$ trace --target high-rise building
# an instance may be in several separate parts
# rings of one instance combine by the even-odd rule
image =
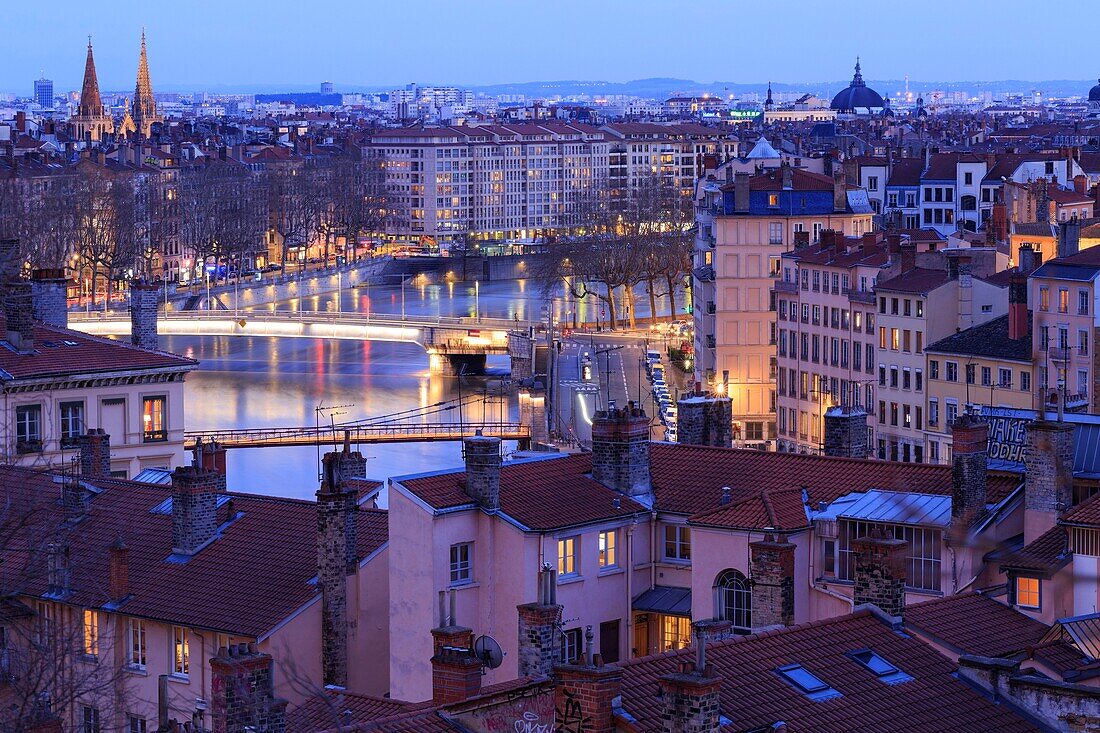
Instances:
[[[162,118],[157,113],[156,103],[152,91],[147,59],[145,35],[143,30],[141,40],[141,46],[134,98],[132,105],[131,115],[136,133],[139,137],[149,137],[152,124],[161,122]]]
[[[73,136],[79,140],[90,141],[98,141],[114,131],[114,123],[103,104],[99,90],[90,36],[89,38],[85,70],[80,99],[76,113],[69,122]]]
[[[54,100],[53,81],[43,77],[34,81],[34,92],[33,96],[36,103],[41,107],[45,109],[52,109],[54,106]]]

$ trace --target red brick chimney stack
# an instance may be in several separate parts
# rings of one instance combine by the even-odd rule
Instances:
[[[473,653],[473,630],[457,624],[455,590],[439,592],[440,625],[432,630],[434,655],[431,660],[433,685],[433,704],[440,705],[461,702],[480,693],[482,677],[482,662]]]
[[[1011,274],[1009,279],[1008,306],[1008,337],[1012,340],[1017,340],[1028,338],[1029,334],[1028,325],[1029,321],[1028,306],[1028,276],[1018,270]]]
[[[590,625],[586,630],[586,657],[577,664],[558,665],[554,670],[555,682],[554,692],[557,730],[583,730],[587,733],[615,733],[613,701],[621,695],[622,670],[616,665],[604,665],[600,656],[592,653],[593,633]]]
[[[111,546],[109,552],[109,593],[111,602],[118,603],[130,595],[128,566],[128,556],[129,550],[120,537]]]

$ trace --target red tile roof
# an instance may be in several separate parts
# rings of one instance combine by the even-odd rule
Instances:
[[[1000,561],[1000,568],[1049,575],[1056,571],[1069,561],[1071,554],[1068,549],[1068,533],[1064,526],[1055,526],[1021,549],[1007,555]]]
[[[828,176],[811,172],[797,168],[791,168],[791,189],[798,191],[832,191],[834,187],[834,179]],[[783,189],[783,173],[779,168],[771,171],[757,174],[750,178],[750,189],[761,191],[774,191]]]
[[[943,495],[949,495],[952,490],[952,468],[947,466],[867,460],[749,450],[729,449],[653,442],[650,450],[653,484],[657,507],[662,511],[693,515],[719,507],[723,486],[731,487],[733,501],[769,492],[806,488],[812,506],[823,501],[830,502],[847,493],[875,488],[887,490]],[[987,484],[990,501],[1000,501],[1020,484],[1020,477],[1008,473],[990,472]]]
[[[1083,525],[1100,527],[1100,493],[1093,495],[1070,510],[1063,515],[1060,521],[1066,524]]]
[[[506,464],[501,470],[500,495],[502,511],[525,526],[534,530],[544,530],[627,516],[648,510],[640,504],[608,488],[591,478],[591,455],[571,455],[562,457]],[[472,504],[472,500],[465,492],[465,471],[458,471],[406,479],[396,478],[401,484],[436,510]]]
[[[954,664],[922,641],[899,634],[868,610],[851,615],[708,645],[707,662],[723,680],[720,696],[721,714],[731,721],[723,730],[743,731],[784,722],[789,733],[848,733],[852,731],[998,731],[1002,733],[1022,733],[1040,730],[1007,708],[996,705],[953,676]],[[678,663],[692,659],[692,649],[623,662],[622,702],[624,710],[636,719],[636,731],[648,733],[662,730],[662,701],[656,693],[660,676],[674,672]],[[830,700],[814,701],[776,674],[776,667],[798,663],[841,695]],[[887,685],[847,655],[868,647],[913,679]]]
[[[695,524],[735,529],[751,529],[770,528],[787,531],[806,528],[809,523],[801,489],[788,489],[786,490],[765,490],[756,495],[745,497],[739,500],[693,516],[690,521]]]
[[[171,487],[114,479],[93,482],[103,490],[90,501],[86,518],[62,533],[71,547],[73,592],[65,602],[97,609],[109,603],[109,547],[120,538],[128,547],[130,597],[118,607],[120,613],[249,637],[261,636],[317,595],[312,579],[316,576],[316,507],[313,502],[229,492],[232,501],[219,509],[218,522],[228,522],[230,505],[237,518],[225,525],[217,538],[184,563],[167,561],[172,552],[172,515],[151,511],[171,496]],[[59,485],[51,475],[23,468],[0,467],[0,493],[4,500],[31,511],[41,536],[50,536],[63,520]],[[388,516],[384,510],[361,509],[358,515],[358,547],[360,558],[369,556],[384,545],[388,537]],[[24,587],[27,595],[37,596],[47,592],[45,572],[34,572]],[[46,558],[41,547],[26,547],[30,569],[45,567]],[[24,568],[8,559],[0,570],[3,574],[19,574]]]
[[[945,270],[922,268],[918,267],[888,280],[876,283],[876,291],[893,291],[915,293],[927,293],[947,283],[951,278]]]
[[[287,730],[291,732],[312,733],[316,731],[332,729],[343,725],[345,713],[350,714],[351,721],[357,723],[392,717],[424,708],[431,703],[416,704],[385,698],[356,694],[344,690],[328,689],[324,695],[313,696],[301,705],[287,713]]]
[[[907,606],[904,615],[905,626],[938,643],[945,645],[957,653],[989,657],[1006,657],[1014,655],[1039,642],[1048,630],[1048,626],[992,598],[978,593],[970,592]]]
[[[887,184],[888,187],[915,187],[920,185],[920,178],[924,168],[924,161],[920,158],[903,158],[895,163],[891,169],[890,175]]]
[[[34,327],[34,354],[19,354],[8,348],[0,347],[0,383],[9,379],[27,379],[95,373],[167,368],[189,370],[198,364],[195,360],[163,352],[144,349],[125,342],[93,336],[73,330],[55,328],[37,322]],[[0,313],[0,335],[6,330],[6,321]]]
[[[929,163],[922,176],[922,180],[949,180],[954,181],[957,177],[957,165],[963,163],[981,163],[985,160],[983,156],[967,153],[938,153],[930,156]]]

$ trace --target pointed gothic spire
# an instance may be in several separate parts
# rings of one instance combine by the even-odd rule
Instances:
[[[141,46],[134,97],[131,109],[131,116],[133,120],[138,134],[146,138],[150,133],[152,123],[161,121],[157,114],[156,105],[152,90],[148,66],[145,32],[143,27],[141,38]]]
[[[105,114],[99,89],[94,60],[91,36],[89,36],[88,41],[86,63],[81,95],[78,111],[78,115],[84,117],[101,117]]]
[[[852,86],[864,86],[865,84],[861,74],[861,69],[860,60],[857,55],[855,67],[855,72],[853,77]]]

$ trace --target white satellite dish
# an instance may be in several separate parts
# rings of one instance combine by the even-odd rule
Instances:
[[[503,662],[504,653],[498,643],[492,637],[483,635],[475,639],[473,650],[475,656],[489,669],[497,669]]]

